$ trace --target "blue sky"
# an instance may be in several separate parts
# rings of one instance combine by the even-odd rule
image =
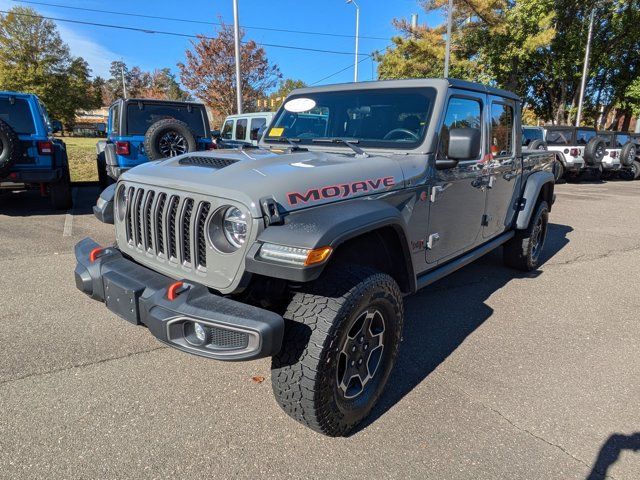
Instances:
[[[123,58],[129,66],[137,65],[146,70],[168,67],[177,72],[176,63],[184,59],[184,53],[189,44],[189,39],[169,36],[58,22],[59,29],[64,40],[70,45],[73,55],[84,57],[89,63],[95,75],[107,76],[110,61]],[[355,30],[355,8],[341,0],[239,0],[239,15],[241,25],[353,35]],[[41,0],[46,3],[132,13],[217,22],[219,17],[231,24],[233,20],[232,0],[108,0]],[[184,33],[214,35],[216,26],[78,11],[48,6],[30,5],[10,0],[0,0],[0,10],[6,10],[16,5],[30,6],[45,16]],[[353,56],[299,51],[265,46],[269,60],[278,64],[285,78],[299,78],[308,83],[313,83],[332,73],[353,64]],[[434,15],[429,16],[420,8],[418,0],[358,0],[361,9],[360,35],[388,38],[397,33],[391,24],[392,18],[409,18],[412,13],[419,13],[419,23],[435,24],[440,20]],[[289,45],[347,52],[354,52],[354,39],[267,31],[247,28],[245,39],[249,38],[261,43]],[[384,48],[391,40],[360,38],[360,53],[367,53]],[[360,64],[360,80],[371,80],[373,72],[371,60],[366,60]],[[333,83],[353,80],[353,70],[349,69],[321,83]]]

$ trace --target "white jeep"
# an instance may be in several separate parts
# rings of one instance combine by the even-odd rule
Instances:
[[[581,174],[590,173],[598,178],[602,174],[602,162],[606,148],[606,140],[600,136],[595,128],[583,127],[559,126],[546,128],[546,134],[545,138],[549,151],[555,152],[566,179],[571,180],[576,180],[580,178]]]

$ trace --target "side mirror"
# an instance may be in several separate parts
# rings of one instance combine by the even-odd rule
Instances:
[[[452,128],[449,133],[449,143],[447,155],[448,159],[436,160],[436,168],[441,169],[454,168],[460,161],[477,159],[480,153],[481,147],[481,130],[476,128]]]

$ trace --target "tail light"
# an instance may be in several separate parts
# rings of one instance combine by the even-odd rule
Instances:
[[[207,144],[207,150],[216,150],[218,148],[216,143],[214,142],[209,143],[211,144]]]
[[[130,143],[127,141],[117,141],[115,142],[116,150],[116,154],[118,155],[122,155],[126,156],[130,155]]]
[[[570,155],[574,157],[577,157],[579,154],[579,150],[576,148],[572,148],[570,151]]]
[[[610,154],[611,158],[615,159],[617,157],[618,153],[615,151],[614,151],[610,152]]]
[[[38,143],[37,141],[38,154],[41,155],[49,155],[53,154],[53,143],[50,141],[39,141]]]

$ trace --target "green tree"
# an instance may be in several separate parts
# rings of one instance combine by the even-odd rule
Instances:
[[[52,117],[59,119],[68,127],[73,127],[76,109],[95,107],[95,96],[91,94],[90,68],[82,58],[72,58],[68,47],[62,40],[54,23],[39,16],[35,10],[22,7],[13,7],[7,15],[0,15],[0,89],[22,91],[37,94],[44,102]]]
[[[286,97],[294,90],[299,88],[303,88],[307,86],[305,82],[299,79],[292,79],[288,78],[280,81],[278,88],[275,92],[271,93],[265,101],[264,99],[264,108],[260,102],[257,106],[272,111],[274,111],[278,109]]]
[[[103,95],[108,104],[124,96],[123,83],[123,75],[128,98],[150,98],[166,100],[179,100],[186,101],[192,97],[182,88],[169,68],[165,68],[152,71],[144,71],[136,65],[130,69],[122,60],[111,62],[110,73],[110,79],[106,81],[103,90]]]

